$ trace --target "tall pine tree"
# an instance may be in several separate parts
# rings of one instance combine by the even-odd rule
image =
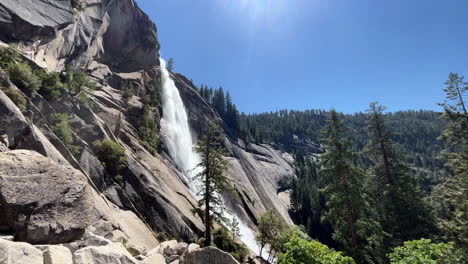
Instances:
[[[468,115],[465,103],[465,98],[468,92],[468,84],[464,82],[464,78],[455,73],[451,73],[444,89],[446,93],[446,98],[445,102],[440,104],[444,109],[443,117],[447,121],[447,125],[440,138],[448,143],[448,147],[442,154],[442,158],[447,161],[447,164],[451,170],[453,175],[449,180],[435,189],[433,193],[433,201],[438,225],[442,232],[444,239],[456,242],[457,246],[463,250],[465,261],[468,262]]]
[[[341,244],[347,253],[360,263],[369,262],[373,259],[371,254],[375,253],[380,244],[381,237],[375,236],[381,233],[379,224],[372,218],[372,214],[368,213],[368,206],[367,197],[363,190],[364,171],[353,166],[353,154],[351,151],[351,141],[348,137],[348,130],[334,109],[330,113],[330,118],[327,124],[323,130],[323,134],[325,135],[324,146],[325,153],[321,155],[321,163],[322,167],[319,172],[322,179],[325,183],[325,187],[322,191],[325,193],[327,200],[326,205],[328,209],[324,219],[332,223],[334,231],[333,238]]]
[[[195,149],[201,155],[201,161],[197,166],[202,170],[192,179],[199,182],[197,194],[200,198],[198,202],[198,207],[193,211],[202,217],[205,225],[205,246],[211,246],[211,231],[214,220],[219,223],[227,221],[223,215],[224,205],[220,195],[225,192],[232,192],[232,185],[224,173],[227,167],[227,162],[223,157],[223,152],[220,143],[219,129],[213,126],[210,126],[205,136],[204,136],[199,140]]]
[[[404,161],[397,151],[397,145],[392,140],[392,134],[387,124],[386,117],[383,113],[384,107],[375,102],[370,105],[368,112],[368,126],[369,142],[367,148],[368,152],[373,163],[370,187],[373,192],[373,197],[378,203],[378,211],[381,217],[383,230],[390,235],[390,239],[386,243],[389,248],[400,244],[404,241],[418,239],[429,234],[433,231],[433,220],[427,205],[423,199],[423,195],[415,178],[410,173],[410,168]]]

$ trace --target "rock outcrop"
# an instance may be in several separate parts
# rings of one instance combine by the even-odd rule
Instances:
[[[5,136],[9,145],[0,142],[0,151],[23,149],[34,150],[62,165],[72,167],[87,177],[90,189],[95,201],[89,230],[98,235],[114,241],[123,240],[139,251],[149,250],[159,244],[153,233],[163,231],[189,242],[195,242],[203,232],[204,227],[200,219],[193,214],[191,209],[196,205],[196,199],[188,189],[187,182],[167,153],[152,153],[144,146],[140,133],[141,120],[145,110],[143,97],[155,81],[159,81],[159,46],[155,25],[138,7],[134,0],[56,0],[1,0],[0,5],[0,41],[9,44],[15,44],[25,56],[40,67],[53,71],[60,71],[68,64],[79,70],[87,72],[97,84],[97,88],[90,96],[89,103],[84,103],[66,94],[58,100],[48,101],[38,95],[27,99],[27,110],[23,113],[0,91],[0,137]],[[177,73],[173,77],[187,110],[191,127],[196,135],[200,135],[209,123],[219,123],[225,130],[224,141],[230,166],[227,174],[235,184],[240,200],[234,200],[229,194],[224,197],[228,207],[235,211],[246,224],[254,229],[259,216],[267,209],[276,209],[289,224],[287,193],[282,192],[294,174],[291,156],[268,145],[255,145],[235,137],[211,107],[198,93],[190,80]],[[93,143],[106,138],[112,139],[124,147],[127,160],[119,183],[107,173],[94,152]],[[75,144],[80,150],[73,154],[51,129],[50,116],[55,113],[66,113],[70,120]],[[131,82],[135,88],[134,95],[126,101],[120,87],[121,82]],[[0,82],[2,87],[18,90],[0,69]],[[160,109],[152,106],[150,116],[161,116]],[[33,238],[28,231],[24,240],[36,243],[41,239]],[[13,229],[20,230],[15,222],[8,218],[8,225]],[[63,227],[54,227],[49,230],[58,230]]]
[[[122,264],[138,264],[138,261],[132,257],[125,247],[119,243],[114,243],[109,245],[96,247],[86,247],[77,251],[73,255],[73,260],[75,264],[105,264],[109,263]]]
[[[159,44],[154,23],[137,6],[134,0],[95,0],[91,1],[65,0],[52,1],[48,0],[26,0],[22,1],[10,0],[2,0],[0,4],[0,39],[5,42],[18,44],[21,49],[34,61],[40,66],[53,70],[63,69],[65,65],[70,63],[85,69],[94,61],[104,64],[118,71],[131,72],[149,68],[159,64],[158,59]]]
[[[204,263],[217,264],[239,264],[239,262],[235,260],[233,256],[217,248],[213,247],[206,247],[192,250],[188,250],[183,254],[179,260],[179,264],[200,264]]]
[[[50,245],[46,246],[38,246],[35,248],[39,248],[43,253],[44,264],[74,264],[73,261],[73,257],[69,249],[63,246],[57,245]]]
[[[15,234],[15,240],[37,244],[58,244],[80,239],[85,229],[90,223],[92,210],[94,206],[94,200],[86,178],[82,173],[71,167],[62,166],[39,154],[28,150],[14,150],[0,153],[0,213],[1,222],[6,223]]]
[[[41,250],[37,249],[31,245],[27,243],[21,242],[14,242],[0,239],[0,263],[11,264],[44,264],[43,258],[43,254]]]

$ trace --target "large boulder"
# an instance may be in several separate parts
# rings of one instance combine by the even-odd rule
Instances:
[[[207,264],[205,263],[214,264],[239,264],[234,257],[227,253],[217,248],[213,247],[206,247],[204,248],[200,248],[192,250],[187,250],[179,259],[179,264]]]
[[[64,246],[54,245],[48,245],[46,246],[39,246],[35,247],[43,251],[44,260],[44,264],[73,264],[73,260],[72,255],[69,249]]]
[[[165,260],[164,256],[158,253],[154,253],[146,258],[140,263],[145,264],[166,264],[166,260]]]
[[[3,264],[43,264],[43,254],[41,250],[35,248],[31,245],[26,243],[20,242],[14,242],[0,239],[0,263]]]
[[[14,150],[0,153],[0,223],[6,224],[15,234],[15,240],[27,242],[34,244],[58,244],[80,239],[90,222],[94,201],[90,187],[87,182],[87,178],[80,172],[69,166],[63,166],[35,152],[26,150]]]
[[[73,260],[75,264],[131,264],[138,264],[137,260],[131,256],[124,246],[120,243],[114,243],[106,246],[92,247],[86,247],[75,252],[73,256]]]

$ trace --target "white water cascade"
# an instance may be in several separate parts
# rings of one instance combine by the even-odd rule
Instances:
[[[194,169],[200,161],[200,157],[193,149],[194,144],[189,126],[186,110],[177,88],[169,73],[166,68],[166,63],[161,57],[160,59],[162,90],[162,101],[163,115],[161,121],[161,129],[163,141],[166,146],[171,157],[187,179],[191,190],[193,192],[197,183],[189,179],[196,173]],[[236,218],[239,223],[240,232],[242,241],[255,253],[259,252],[259,248],[254,239],[254,232],[235,215],[227,215],[228,219]]]

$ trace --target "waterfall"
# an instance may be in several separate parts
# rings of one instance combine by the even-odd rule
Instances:
[[[170,77],[168,70],[166,68],[166,62],[160,57],[161,72],[162,100],[163,115],[161,121],[162,138],[164,143],[168,150],[170,156],[179,168],[187,178],[189,180],[191,171],[196,167],[200,159],[198,155],[193,150],[193,143],[186,110],[177,88],[174,82]]]
[[[200,157],[193,149],[193,143],[192,136],[188,121],[187,113],[179,92],[166,67],[166,62],[160,57],[162,92],[162,101],[163,115],[161,121],[161,129],[163,141],[168,150],[170,157],[174,160],[176,164],[183,173],[190,185],[190,191],[194,191],[197,184],[189,179],[196,173],[195,168],[200,161]],[[225,216],[231,219],[234,218],[238,219],[241,236],[241,240],[255,253],[259,253],[259,248],[254,239],[254,233],[247,225],[243,223],[239,217],[234,214],[228,214]]]

